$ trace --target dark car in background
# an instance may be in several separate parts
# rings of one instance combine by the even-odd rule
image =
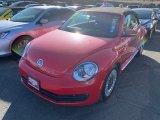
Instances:
[[[140,8],[140,5],[129,5],[125,7],[133,9],[136,8]]]
[[[38,6],[47,6],[47,4],[29,4],[24,7],[27,8]]]
[[[10,5],[12,7],[25,7],[26,5],[33,4],[37,4],[37,2],[31,1],[18,1],[20,2],[16,2]]]
[[[103,5],[103,3],[96,3],[96,7],[99,7]]]
[[[12,1],[4,1],[2,2],[2,6],[9,6],[14,3],[18,1],[15,0],[10,0]]]
[[[52,5],[64,7],[67,7],[69,5],[67,3],[58,1],[54,1],[52,4]]]
[[[144,26],[147,30],[147,34],[149,38],[151,38],[153,33],[154,32],[155,32],[157,26],[158,20],[157,16],[156,15],[156,14],[152,8],[135,8],[137,9],[133,9],[137,14],[140,22],[142,26]]]
[[[83,7],[75,5],[76,6],[68,6],[67,8],[73,9],[73,10],[77,11],[83,9]]]

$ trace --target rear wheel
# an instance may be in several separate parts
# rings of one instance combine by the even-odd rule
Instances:
[[[14,58],[19,59],[23,54],[24,50],[26,46],[33,38],[28,36],[24,36],[22,37],[21,37],[16,40],[15,41],[12,46],[11,51],[12,49],[12,54]]]
[[[156,32],[157,25],[155,25],[153,32]]]
[[[107,77],[104,83],[102,93],[102,98],[104,101],[108,99],[111,95],[115,87],[118,77],[118,71],[116,67],[114,67],[110,72]]]
[[[153,28],[149,33],[148,36],[150,40],[152,38],[153,30],[154,32]]]

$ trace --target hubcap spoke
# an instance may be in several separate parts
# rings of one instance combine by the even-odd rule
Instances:
[[[117,78],[117,72],[118,71],[114,70],[109,74],[106,84],[105,89],[105,95],[106,97],[110,96],[110,95],[112,92],[114,88]]]

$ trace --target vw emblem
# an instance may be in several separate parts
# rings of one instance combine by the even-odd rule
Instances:
[[[37,62],[37,66],[40,67],[42,67],[44,63],[43,64],[43,59],[39,59]]]

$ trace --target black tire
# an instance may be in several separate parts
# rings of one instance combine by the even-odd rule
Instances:
[[[157,32],[156,31],[157,26],[156,24],[153,30],[153,33]]]
[[[15,59],[19,59],[22,55],[25,47],[32,39],[33,41],[33,38],[29,36],[25,36],[21,37],[15,40],[13,44],[12,45],[11,49],[12,51],[12,55]]]
[[[148,34],[148,38],[151,39],[153,34],[153,30],[154,32],[153,28]]]
[[[143,54],[144,49],[144,45],[142,45],[139,50],[136,56],[137,57],[141,57]]]
[[[102,90],[102,100],[105,101],[108,99],[109,99],[109,98],[112,94],[115,88],[117,80],[118,80],[119,73],[117,65],[116,67],[113,67],[107,76],[104,82]],[[112,89],[109,93],[109,89],[107,94],[107,90],[109,87],[107,89],[107,84],[110,85],[108,84],[110,80],[111,75],[113,77],[112,75],[114,74],[115,75],[116,73],[116,80],[114,81],[115,83],[112,83],[111,88],[112,86]]]

